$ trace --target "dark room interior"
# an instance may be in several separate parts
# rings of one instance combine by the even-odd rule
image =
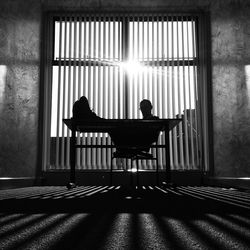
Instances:
[[[0,249],[190,249],[250,249],[250,16],[250,1],[242,0],[153,0],[136,1],[98,0],[7,0],[0,2],[0,214]]]

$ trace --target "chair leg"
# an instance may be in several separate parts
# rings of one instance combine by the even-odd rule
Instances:
[[[158,150],[156,147],[156,184],[159,185],[159,171],[158,156]]]
[[[110,173],[110,186],[112,186],[113,182],[112,177],[113,179],[113,166],[112,162],[114,161],[112,161],[113,159],[111,155],[111,160]]]
[[[133,174],[132,169],[133,163],[132,159],[130,159],[131,165],[130,178],[130,183],[133,188]]]
[[[139,169],[138,164],[139,166],[138,158],[136,158],[136,168],[137,172],[136,170],[137,182],[137,187],[139,187],[139,170],[138,172]]]

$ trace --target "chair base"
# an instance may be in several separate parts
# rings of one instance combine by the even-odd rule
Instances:
[[[136,178],[137,186],[139,186],[139,167],[138,160],[155,160],[156,162],[156,172],[157,184],[159,184],[158,167],[158,161],[157,157],[154,157],[151,153],[144,151],[136,149],[125,148],[127,149],[118,150],[114,152],[112,157],[111,160],[110,180],[110,184],[111,186],[113,182],[112,178],[113,166],[112,162],[114,158],[119,158],[130,159],[131,161],[131,166],[134,159],[136,162]],[[133,174],[134,174],[131,169],[131,184],[133,187]],[[128,169],[126,166],[126,170]]]

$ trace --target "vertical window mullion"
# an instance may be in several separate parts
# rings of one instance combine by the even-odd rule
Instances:
[[[135,101],[135,107],[134,105],[135,113],[135,118],[139,119],[139,112],[138,104],[141,99],[140,98],[142,97],[140,87],[140,80],[142,65],[140,58],[140,20],[138,15],[137,24],[137,39],[136,37],[137,43],[137,51],[136,55],[137,59],[136,60],[138,64],[139,68],[139,70],[140,71],[136,72],[136,84]]]
[[[129,107],[129,117],[131,120],[134,116],[134,104],[135,106],[134,100],[135,90],[134,92],[135,84],[135,75],[133,70],[131,73],[126,72],[130,75],[129,84],[129,88],[130,92],[128,97]],[[130,38],[130,48],[129,46],[130,52],[129,50],[130,57],[129,61],[132,61],[133,63],[136,61],[135,54],[135,22],[134,18],[135,18],[132,14],[132,22],[131,20],[132,28],[131,25],[129,26],[131,29],[129,33],[131,35]]]
[[[108,84],[106,79],[107,77],[107,67],[106,62],[108,61],[107,48],[107,40],[106,42],[107,36],[107,15],[104,15],[103,20],[103,61],[104,62],[103,67],[103,113],[102,111],[104,118],[108,118],[108,97],[107,84]],[[103,168],[105,168],[107,167],[106,162],[107,164],[106,157],[106,149],[102,149],[102,160]],[[103,134],[102,141],[103,145],[107,144],[106,143],[106,134]]]
[[[83,17],[79,16],[78,23],[79,23],[78,28],[78,93],[76,98],[79,99],[81,95],[82,91],[81,75],[81,71],[82,53],[82,18]],[[76,163],[77,161],[77,168],[80,169],[81,169],[81,151],[83,150],[78,149],[77,154]],[[77,144],[80,144],[81,142],[81,137],[80,133],[77,133]]]
[[[167,118],[171,118],[171,102],[173,99],[171,100],[171,88],[170,84],[171,80],[170,74],[171,70],[170,65],[170,44],[172,37],[171,39],[170,32],[170,28],[171,22],[169,21],[171,17],[167,15],[166,18],[167,22],[166,23],[166,55],[167,65],[166,82],[167,86],[166,93],[167,98],[166,107]],[[170,156],[170,169],[172,165],[173,166],[174,166],[173,151],[173,142],[172,144],[173,138],[172,140],[173,136],[171,131],[169,134],[169,142],[165,142],[165,138],[163,136],[164,143],[168,143],[169,144]],[[166,161],[166,155],[165,157],[165,163]]]
[[[96,73],[98,65],[97,64],[98,59],[97,56],[97,37],[96,33],[97,27],[96,20],[96,16],[93,16],[93,42],[92,40],[93,48],[93,82],[93,90],[92,94],[93,102],[93,106],[92,106],[95,112],[97,112],[98,106],[97,104],[98,100],[96,97],[97,97],[98,90],[97,83]],[[96,133],[95,136],[96,138]]]
[[[156,108],[153,111],[161,117],[162,117],[161,111],[161,107],[160,107],[162,102],[161,101],[161,94],[162,88],[160,88],[160,52],[160,40],[159,23],[159,15],[157,15],[156,18],[156,54],[156,74],[155,72],[156,78],[156,82],[155,86],[156,90],[156,99],[155,104]]]
[[[182,42],[183,60],[183,100],[183,104],[184,110],[183,117],[182,126],[184,129],[184,138],[181,139],[184,140],[184,156],[185,154],[184,161],[184,168],[185,166],[188,170],[189,168],[189,150],[188,145],[187,126],[187,116],[186,118],[187,112],[187,105],[186,80],[186,70],[185,59],[186,55],[185,50],[184,28],[184,25],[183,16],[181,21],[182,29]],[[188,33],[186,30],[186,36],[188,41]],[[188,60],[190,59],[188,58],[187,58]],[[188,63],[189,65],[189,60]]]
[[[198,125],[197,108],[199,108],[199,106],[197,104],[198,97],[197,88],[197,67],[198,65],[194,62],[198,62],[197,57],[197,51],[198,47],[196,43],[197,43],[197,33],[196,35],[193,31],[193,46],[194,60],[193,58],[194,64],[194,71],[193,75],[194,81],[194,121],[192,121],[194,125],[194,128],[193,133],[195,133],[195,147],[194,151],[195,155],[194,165],[195,169],[199,163],[199,147],[198,129]],[[208,143],[206,134],[207,126],[208,123],[206,119],[203,123],[205,128],[206,128],[202,133],[202,134],[205,139],[206,140],[204,145],[205,149],[204,153],[205,152],[208,152],[208,148],[207,147]],[[193,26],[196,27],[197,27],[197,20],[196,22],[197,17],[193,18]],[[205,100],[204,103],[203,107],[205,108],[206,105]],[[207,155],[203,155],[204,159],[206,159]],[[205,94],[201,96],[205,96],[206,93],[203,93]],[[203,113],[205,113],[203,114],[207,113],[205,112],[206,108]],[[200,99],[202,100],[205,99],[205,98]],[[199,119],[200,120],[203,118]],[[206,163],[205,166],[207,165]]]
[[[150,94],[150,35],[149,16],[147,16],[147,40],[146,38],[147,42],[147,71],[146,75],[147,73],[147,78],[146,83],[147,81],[147,88],[146,86],[147,91],[147,95],[146,97],[147,99],[151,99]]]
[[[177,28],[176,32],[177,38],[176,36],[177,42],[177,80],[178,98],[178,118],[182,118],[181,115],[183,111],[182,108],[181,82],[180,75],[180,57],[181,59],[180,50],[180,41],[182,41],[179,36],[179,34],[180,26],[179,28],[180,21],[178,16],[177,23]],[[182,169],[184,169],[183,152],[183,147],[182,128],[182,123],[180,123],[176,126],[178,126],[179,134],[179,157],[180,164]],[[183,50],[182,53],[183,55]],[[182,75],[183,77],[183,72]]]
[[[92,68],[93,68],[92,72],[93,76],[92,86],[93,85],[92,97],[93,101],[93,106],[92,106],[95,112],[96,112],[97,108],[97,91],[98,91],[96,75],[96,68],[98,67],[96,61],[97,63],[96,49],[96,45],[97,41],[96,36],[96,17],[94,14],[93,19],[93,40],[91,44],[93,45],[92,59],[93,61]],[[92,168],[97,169],[97,150],[98,149],[94,148],[92,150],[92,158],[91,163]],[[98,140],[97,139],[98,134],[97,133],[93,133],[92,136],[92,144],[95,145],[96,145]]]
[[[188,91],[189,107],[190,111],[191,109],[192,104],[191,95],[191,71],[190,67],[194,67],[195,65],[190,66],[190,62],[191,58],[190,57],[194,58],[190,51],[190,46],[192,46],[192,29],[190,32],[189,27],[189,23],[187,23],[187,48],[188,66]],[[189,153],[188,151],[189,155],[190,155],[188,165],[189,163],[189,168],[191,168],[193,167],[192,154],[193,154],[191,146],[191,141],[190,137],[191,131],[190,122],[188,119],[188,112],[186,112],[186,116],[185,114],[187,125],[187,134],[186,138],[188,142],[190,141],[188,144],[189,148],[188,147]],[[191,42],[190,39],[190,35],[191,37]],[[190,114],[191,116],[191,113]]]
[[[118,35],[117,48],[117,57],[118,62],[117,69],[117,85],[118,83],[117,92],[117,105],[118,105],[117,109],[118,115],[117,113],[117,118],[120,119],[122,118],[122,104],[123,102],[121,97],[122,97],[121,89],[122,91],[121,84],[122,84],[121,79],[121,73],[122,75],[121,69],[120,67],[122,58],[121,55],[121,39],[122,41],[121,32],[121,17],[119,14],[118,18],[117,37]]]
[[[155,46],[155,37],[154,20],[154,15],[152,15],[152,30],[151,35],[152,33],[151,38],[152,46],[151,51],[152,49],[152,55],[151,53],[152,57],[152,70],[151,81],[150,90],[151,96],[150,100],[151,98],[153,105],[155,102],[155,88],[154,90],[155,82],[155,52],[154,54]]]
[[[93,48],[92,39],[92,17],[90,14],[88,17],[88,51],[88,95],[87,95],[89,102],[90,106],[93,107],[93,101],[92,92],[93,88],[92,75],[92,65],[93,59],[92,52]]]
[[[99,102],[98,103],[98,115],[99,113],[101,117],[104,117],[103,109],[103,105],[104,99],[103,101],[104,94],[103,96],[104,91],[103,78],[104,80],[103,75],[104,69],[103,71],[104,51],[104,47],[103,45],[104,41],[103,36],[104,38],[104,18],[102,14],[99,18],[99,37],[98,41],[99,51],[99,74],[98,72],[99,78],[99,87],[100,89],[98,97]]]
[[[103,90],[104,95],[103,106],[103,114],[106,119],[107,117],[107,91],[106,74],[106,64],[107,58],[106,41],[106,15],[104,15],[103,33],[103,53],[104,57],[103,59],[104,63],[103,70],[103,84],[104,92]]]
[[[89,27],[88,34],[88,94],[87,96],[89,101],[90,107],[93,107],[93,101],[94,101],[92,96],[93,86],[92,67],[93,57],[92,53],[93,49],[92,36],[92,15],[88,15],[88,29]],[[88,164],[87,162],[88,169],[91,169],[92,165],[92,155],[93,149],[91,148],[90,147],[87,151],[87,158]],[[89,133],[87,139],[89,145],[92,145],[93,143],[93,137],[92,133]]]
[[[52,93],[52,90],[50,82],[52,78],[51,76],[52,70],[52,62],[53,58],[52,55],[51,50],[53,50],[53,29],[54,23],[50,21],[52,17],[48,14],[48,20],[46,20],[46,28],[47,26],[46,34],[48,38],[47,42],[44,46],[45,56],[46,60],[45,60],[49,67],[44,69],[44,79],[48,81],[48,82],[49,83],[44,85],[44,109],[46,113],[46,116],[44,116],[43,123],[44,128],[43,129],[44,136],[43,137],[43,152],[42,165],[43,169],[47,169],[46,168],[50,169],[52,167],[51,164],[51,157],[50,159],[51,151],[50,153],[51,147],[51,138],[49,137],[51,132],[51,110],[50,103],[51,105],[51,100],[49,100],[45,97]]]
[[[108,16],[107,27],[108,31],[107,32],[107,54],[108,58],[107,63],[108,61],[107,80],[107,101],[108,99],[107,108],[107,117],[110,118],[111,118],[112,113],[111,96],[112,96],[111,89],[111,82],[110,84],[111,78],[111,51],[112,47],[111,40],[111,23],[110,16]]]
[[[175,82],[176,84],[175,73],[175,49],[174,47],[176,40],[174,36],[175,35],[174,28],[174,18],[172,15],[171,20],[171,39],[172,37],[171,46],[171,53],[172,59],[171,57],[172,63],[172,68],[171,66],[172,74],[172,80],[171,78],[172,86],[172,118],[175,118],[176,112],[176,89]],[[178,163],[177,144],[176,128],[175,127],[172,131],[173,149],[174,168],[176,168]]]
[[[73,45],[73,86],[72,90],[73,88],[72,99],[73,97],[72,103],[76,101],[76,92],[77,88],[76,83],[76,75],[77,77],[76,71],[77,73],[76,68],[76,58],[77,54],[76,56],[77,46],[76,48],[77,44],[77,17],[74,17],[74,22],[73,24],[74,28]],[[72,108],[71,111],[72,113]]]
[[[82,73],[81,69],[82,65],[81,66],[82,58],[82,18],[80,15],[79,20],[79,27],[78,25],[79,29],[78,34],[79,34],[78,39],[78,63],[79,61],[78,68],[78,100],[82,94],[82,81],[81,83],[82,77]]]
[[[76,59],[77,53],[76,55],[77,47],[77,18],[75,15],[73,18],[74,22],[73,23],[73,31],[74,35],[72,36],[73,38],[73,77],[72,75],[73,79],[72,84],[73,84],[72,89],[72,102],[73,104],[76,100],[77,93],[76,95],[77,87],[77,78],[76,80],[77,74],[77,70]],[[80,149],[76,150],[76,166],[78,169],[79,163],[79,150]],[[79,133],[77,133],[77,140],[78,142]],[[72,113],[72,105],[70,109],[71,111],[71,115]]]
[[[161,92],[164,91],[160,87],[161,76],[160,71],[160,46],[161,42],[160,37],[160,31],[159,27],[160,23],[159,19],[159,15],[156,15],[154,22],[156,25],[156,66],[156,74],[155,72],[156,77],[155,90],[156,99],[154,105],[154,113],[158,115],[160,118],[162,117],[160,105],[161,101]],[[154,155],[158,156],[159,154],[159,149],[157,148],[153,148],[152,150],[154,154]],[[159,162],[160,164],[160,159]]]
[[[142,42],[142,60],[141,58],[143,67],[142,78],[142,95],[145,100],[146,98],[146,88],[147,90],[146,85],[145,68],[146,68],[145,61],[145,46],[146,48],[145,43],[146,43],[145,34],[145,16],[143,13],[142,18],[142,38],[141,36]]]
[[[60,113],[61,101],[61,79],[61,65],[62,47],[62,19],[60,15],[59,22],[59,49],[58,68],[58,89],[57,96],[58,100],[57,107],[57,112],[56,137],[56,169],[59,169],[60,165],[59,167],[60,149],[59,151],[60,143],[60,126],[62,117]]]
[[[67,44],[68,40],[67,39],[67,17],[65,17],[64,26],[64,51],[63,55],[64,59],[63,70],[63,93],[62,110],[62,116],[65,117],[66,103],[66,73],[67,69],[66,62]],[[61,164],[62,168],[65,168],[65,162],[66,156],[64,152],[65,152],[66,141],[65,134],[65,126],[62,122],[62,137],[61,154]]]
[[[129,25],[129,17],[124,14],[122,18],[122,62],[126,64],[129,59],[129,50],[128,52],[130,36]],[[129,118],[128,114],[129,106],[129,102],[128,95],[129,91],[128,87],[129,79],[128,75],[125,69],[123,67],[122,69],[123,77],[122,75],[123,81],[123,89],[124,93],[123,104],[123,108],[124,118],[127,119]]]
[[[102,58],[101,53],[101,16],[99,16],[97,20],[97,46],[96,50],[97,60],[97,83],[96,83],[98,87],[97,90],[97,96],[96,94],[97,102],[97,109],[96,111],[99,115],[101,111],[101,106],[100,104],[102,103],[101,98],[102,94],[101,85],[101,62]],[[96,149],[97,153],[97,169],[101,169],[102,163],[102,156],[101,149]],[[102,139],[103,133],[98,133],[97,136],[97,143],[98,145],[102,145]]]
[[[87,76],[86,72],[87,62],[86,64],[87,57],[86,59],[87,51],[87,19],[86,15],[81,18],[82,22],[83,33],[82,34],[83,36],[81,40],[83,41],[82,50],[83,54],[82,59],[83,57],[83,63],[81,73],[82,71],[82,91],[81,95],[87,95]],[[84,169],[86,168],[87,161],[86,160],[87,153],[87,149],[85,148],[81,150],[81,168]],[[87,140],[85,135],[84,132],[81,136],[81,142],[83,145],[86,144]]]
[[[99,28],[99,32],[98,36],[99,36],[98,42],[99,52],[99,63],[98,76],[99,86],[99,90],[98,101],[99,99],[98,106],[99,104],[98,113],[102,117],[104,117],[103,106],[104,99],[102,98],[105,98],[104,94],[104,68],[103,64],[104,60],[104,44],[103,46],[104,41],[103,36],[104,38],[104,27],[105,19],[103,15],[100,15],[98,19],[99,20],[98,24]],[[100,169],[101,169],[103,165],[103,161],[104,149],[101,149],[100,147],[99,151],[100,159],[98,159],[98,164]],[[103,133],[99,133],[99,144],[102,145],[104,144],[104,140],[105,134]]]
[[[167,94],[166,90],[167,88],[166,84],[167,84],[166,74],[166,70],[165,59],[166,61],[165,54],[165,27],[164,15],[161,15],[161,35],[162,33],[161,40],[162,49],[161,60],[161,64],[162,62],[161,69],[161,75],[162,89],[161,93],[162,103],[161,102],[162,108],[162,114],[161,112],[162,118],[166,118],[168,117],[166,113],[167,112],[167,108],[166,103]],[[163,149],[160,149],[159,152],[160,166],[162,170],[163,168],[163,164],[165,161],[165,154],[163,154]],[[163,144],[164,143],[162,133],[161,133],[158,140],[159,144]]]
[[[113,54],[113,91],[113,109],[114,111],[113,118],[116,119],[118,118],[118,97],[117,99],[118,88],[117,73],[117,68],[118,62],[117,57],[117,43],[118,38],[116,22],[116,17],[113,17]]]
[[[68,88],[67,107],[67,117],[71,117],[71,104],[72,100],[71,95],[72,94],[71,91],[72,86],[71,85],[71,78],[72,76],[71,71],[72,53],[72,18],[70,15],[69,20],[69,35],[68,40],[69,38],[68,56],[68,80],[67,84]],[[70,133],[69,129],[67,129],[67,133],[66,148],[66,164],[67,168],[70,168],[70,161],[69,157],[70,145]]]
[[[109,14],[108,19],[108,33],[107,37],[108,51],[108,75],[107,79],[108,93],[108,118],[110,118],[111,119],[113,115],[112,99],[112,90],[113,92],[112,85],[112,80],[114,79],[111,79],[112,75],[113,62],[112,61],[112,42],[111,35],[112,37],[111,26],[111,17]],[[107,148],[106,151],[106,164],[107,168],[110,168],[109,164],[110,162],[110,149]],[[111,142],[110,138],[108,135],[106,138],[106,144],[110,144]]]
[[[191,87],[189,91],[190,105],[190,112],[189,116],[190,122],[189,120],[190,134],[191,148],[191,152],[192,168],[194,168],[195,164],[194,153],[196,152],[194,152],[193,129],[193,119],[191,111],[192,100],[191,91]],[[191,47],[192,51],[192,58],[194,62],[195,56],[194,39],[195,38],[194,31],[194,26],[193,17],[191,20],[191,34],[192,38],[191,39],[192,43]],[[196,86],[195,71],[195,64],[193,64],[193,81],[194,87]],[[194,99],[195,101],[195,97],[194,95]]]

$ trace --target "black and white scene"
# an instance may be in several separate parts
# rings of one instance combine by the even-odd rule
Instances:
[[[245,250],[250,249],[250,0],[133,0],[6,0],[0,2],[0,250],[9,250],[177,250]]]

